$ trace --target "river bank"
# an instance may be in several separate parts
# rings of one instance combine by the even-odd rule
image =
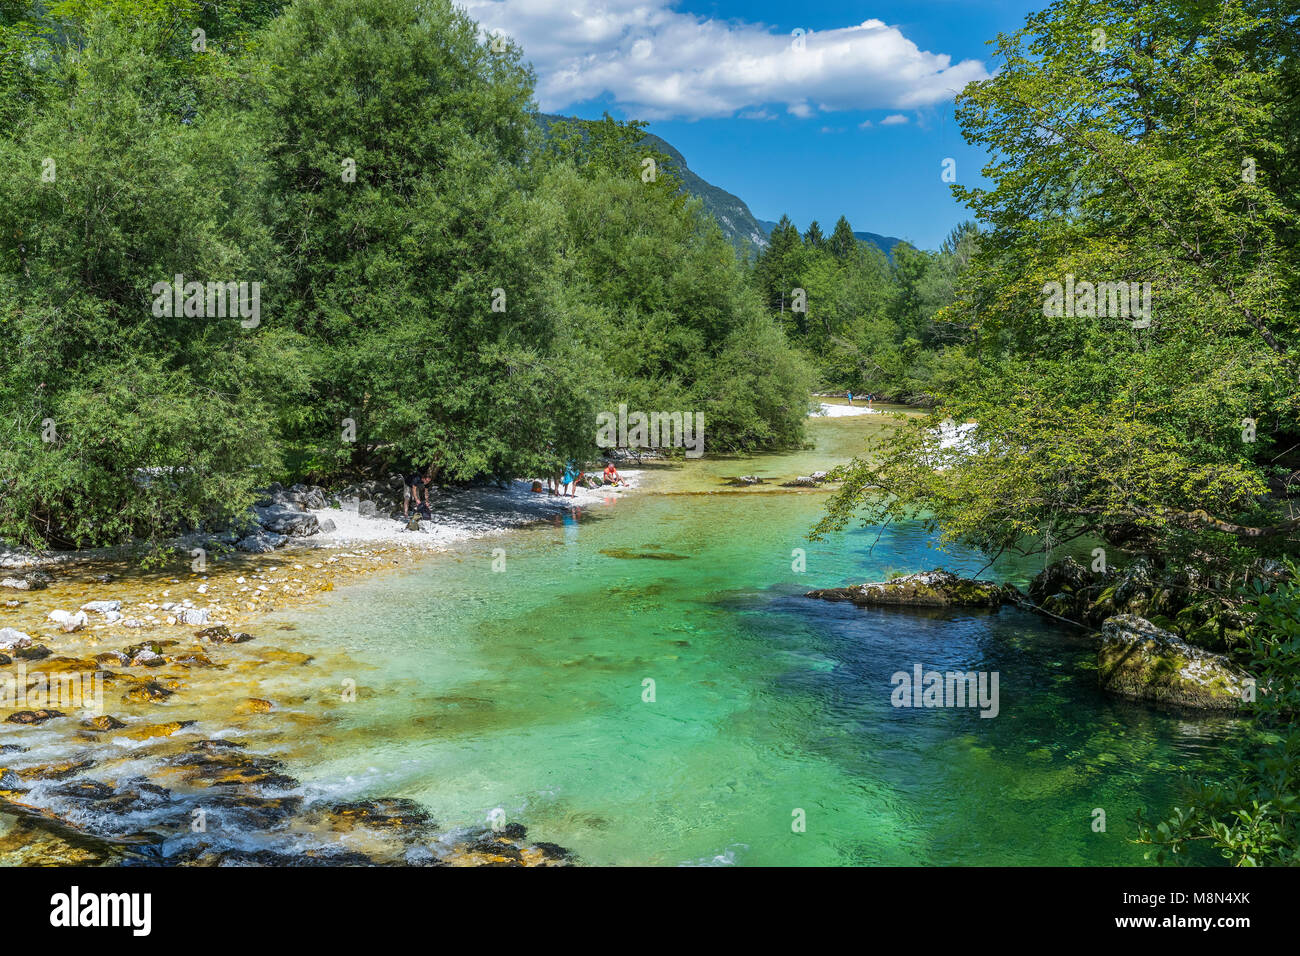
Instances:
[[[309,510],[326,530],[263,555],[229,551],[205,555],[201,570],[182,547],[171,564],[146,572],[129,552],[106,550],[39,556],[6,553],[4,576],[31,589],[0,588],[0,664],[5,667],[0,729],[0,861],[17,864],[166,863],[415,863],[551,865],[567,861],[569,854],[556,845],[527,843],[521,823],[493,819],[485,826],[440,833],[427,809],[407,800],[313,801],[274,757],[277,739],[311,731],[317,723],[303,706],[325,694],[311,670],[322,664],[359,672],[364,666],[341,650],[324,656],[296,650],[292,623],[266,624],[267,616],[319,605],[337,587],[412,566],[458,543],[494,536],[503,542],[516,529],[601,507],[632,491],[643,472],[631,468],[627,487],[577,490],[571,498],[532,493],[530,481],[440,495],[430,519],[416,531],[388,517],[334,507]],[[272,830],[281,836],[249,845],[232,834]],[[355,695],[355,680],[331,690],[341,701]]]

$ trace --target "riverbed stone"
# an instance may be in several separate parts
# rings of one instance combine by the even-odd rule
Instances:
[[[51,576],[43,572],[32,570],[0,579],[0,588],[24,591],[37,590],[45,588],[52,582]]]
[[[233,632],[225,625],[216,625],[196,632],[195,636],[213,643],[227,644],[232,643],[242,643],[253,639],[253,635],[242,632]]]
[[[100,613],[106,615],[112,612],[120,612],[122,605],[121,600],[97,600],[84,604],[80,607],[80,611]]]
[[[41,709],[39,710],[30,710],[18,711],[6,717],[6,722],[28,725],[40,725],[51,719],[66,716],[63,712],[57,710]]]
[[[33,639],[26,633],[10,627],[0,628],[0,649],[11,652],[18,648],[31,646]]]
[[[81,724],[83,728],[101,732],[123,728],[127,725],[115,717],[108,715],[100,715],[95,717],[83,720]]]
[[[209,623],[211,613],[208,609],[188,608],[181,608],[176,611],[175,616],[178,624],[193,626],[203,626]]]
[[[806,597],[832,601],[847,601],[859,606],[941,607],[955,606],[996,608],[1019,599],[1021,594],[1014,586],[963,578],[943,570],[935,570],[908,575],[882,582],[871,582],[849,587],[821,589],[807,592]]]
[[[157,702],[165,701],[173,695],[174,691],[155,681],[149,681],[128,691],[124,697],[127,701],[140,703]]]
[[[1189,709],[1231,711],[1240,708],[1248,686],[1253,686],[1250,676],[1225,656],[1193,646],[1181,638],[1136,615],[1122,614],[1109,618],[1102,625],[1102,640],[1097,657],[1100,685],[1106,691],[1124,697]]]
[[[63,631],[69,633],[81,630],[90,622],[87,615],[83,610],[75,613],[62,610],[54,610],[47,615],[47,619],[55,624]]]

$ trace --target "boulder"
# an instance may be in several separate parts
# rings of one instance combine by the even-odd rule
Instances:
[[[936,570],[908,575],[891,580],[841,588],[821,589],[807,592],[807,597],[833,601],[849,601],[859,606],[947,607],[952,606],[975,607],[999,607],[1004,603],[1014,602],[1020,598],[1020,593],[1014,586],[963,578],[946,571]]]
[[[1072,557],[1066,557],[1053,563],[1033,578],[1028,587],[1028,595],[1035,604],[1041,604],[1049,597],[1063,592],[1071,594],[1081,591],[1093,584],[1092,573]]]
[[[319,521],[318,527],[319,533],[326,534],[336,531],[337,527],[334,521],[330,518],[326,518]]]
[[[0,580],[0,588],[24,591],[44,589],[52,580],[51,576],[39,571],[27,571],[14,576],[6,577]]]
[[[306,536],[318,533],[319,523],[314,515],[286,504],[277,503],[267,507],[253,507],[260,524],[269,531],[279,534],[299,536]]]
[[[236,546],[238,550],[248,553],[268,553],[285,544],[287,540],[285,536],[270,532],[259,532],[248,536],[240,540]]]
[[[1247,687],[1254,687],[1250,676],[1222,655],[1195,647],[1175,634],[1161,629],[1144,618],[1129,614],[1120,614],[1107,619],[1102,625],[1102,641],[1098,653],[1099,682],[1104,690],[1121,696],[1184,708],[1207,710],[1235,710],[1240,707]]]

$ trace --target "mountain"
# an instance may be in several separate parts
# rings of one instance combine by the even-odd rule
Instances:
[[[764,228],[740,198],[706,181],[693,172],[680,152],[665,140],[653,134],[646,134],[644,142],[652,148],[668,157],[671,172],[681,180],[685,193],[702,200],[705,210],[713,216],[725,236],[743,253],[766,247],[771,226]],[[554,122],[575,118],[539,113],[538,121],[545,133]]]
[[[892,259],[891,251],[895,245],[905,241],[895,237],[885,236],[869,232],[862,232],[856,231],[852,234],[858,239],[873,244],[883,252],[887,257]],[[766,235],[769,235],[777,223],[772,221],[758,220]],[[827,228],[823,226],[823,231],[830,232]]]
[[[776,223],[756,219],[745,202],[738,197],[704,180],[690,169],[685,159],[677,149],[657,135],[647,133],[643,142],[668,157],[671,172],[681,180],[685,193],[702,200],[705,210],[713,216],[725,236],[744,254],[751,254],[768,246],[768,237]],[[894,245],[904,240],[868,232],[853,232],[857,239],[874,244],[888,256]],[[540,113],[536,116],[544,134],[554,122],[576,118]]]

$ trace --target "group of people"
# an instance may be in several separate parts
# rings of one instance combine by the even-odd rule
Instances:
[[[853,406],[853,394],[850,390],[847,394],[847,403],[849,406]],[[874,395],[867,395],[867,406],[870,410],[874,399]]]
[[[413,467],[403,474],[403,519],[410,520],[414,508],[415,514],[426,519],[431,517],[429,494],[430,476],[417,467]],[[548,494],[566,497],[576,497],[576,486],[585,476],[577,460],[569,459],[561,473],[548,476],[546,490]],[[620,475],[612,461],[604,469],[601,476],[601,484],[607,486],[628,486],[629,482]],[[535,493],[541,493],[543,489],[541,482],[535,481],[531,490]]]
[[[585,473],[576,461],[571,459],[566,464],[562,473],[548,476],[545,490],[547,494],[565,497],[576,497],[576,486],[585,478]],[[600,481],[602,486],[626,486],[630,484],[618,472],[612,461],[603,470]],[[535,481],[531,490],[535,493],[542,493],[544,489],[540,481]]]

